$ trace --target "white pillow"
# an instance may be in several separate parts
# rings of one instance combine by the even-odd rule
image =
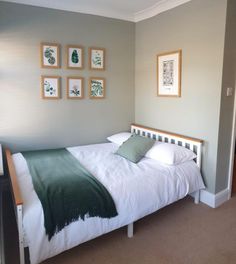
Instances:
[[[192,160],[197,157],[195,153],[188,149],[177,145],[168,143],[160,142],[157,141],[153,146],[146,154],[145,156],[152,159],[171,165],[176,165],[182,163],[186,161]]]
[[[124,144],[122,143],[124,142],[130,138],[132,134],[128,132],[123,132],[121,133],[115,134],[109,137],[107,137],[107,140],[120,146],[120,145]]]

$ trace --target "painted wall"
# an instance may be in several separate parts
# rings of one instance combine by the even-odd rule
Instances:
[[[226,13],[227,0],[195,0],[136,24],[135,47],[135,122],[169,131],[204,139],[203,160],[203,175],[208,191],[215,193],[219,122],[223,63]],[[181,98],[169,98],[157,97],[156,62],[156,54],[175,50],[182,49],[182,94]]]
[[[0,142],[10,147],[14,151],[29,149],[69,146],[104,141],[106,136],[121,130],[128,130],[134,119],[134,38],[135,28],[134,23],[95,16],[61,11],[50,9],[20,5],[0,1]],[[39,43],[44,41],[61,43],[62,68],[56,70],[40,69]],[[40,77],[44,74],[62,76],[62,100],[42,100],[40,96]],[[65,50],[66,44],[77,44],[85,47],[85,70],[67,70],[65,66],[66,62]],[[66,78],[69,74],[85,77],[85,100],[66,100]],[[106,48],[106,72],[88,71],[88,48],[91,46]],[[88,100],[88,77],[106,77],[106,100]]]
[[[224,59],[224,63],[222,85],[221,103],[220,118],[219,136],[218,145],[217,166],[216,185],[216,193],[227,188],[229,171],[230,151],[231,143],[232,123],[234,103],[234,96],[228,97],[226,96],[227,92],[227,87],[235,88],[236,72],[236,37],[235,33],[236,23],[236,0],[228,0],[227,12],[226,29],[225,40]]]

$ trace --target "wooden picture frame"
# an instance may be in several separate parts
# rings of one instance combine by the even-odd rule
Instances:
[[[60,55],[59,57],[60,49],[60,45],[56,43],[47,43],[45,42],[40,44],[40,48],[41,66],[43,68],[53,68],[55,69],[60,68]]]
[[[105,78],[97,77],[91,77],[89,80],[89,95],[90,99],[101,99],[105,98],[106,86],[105,88],[106,84]]]
[[[84,79],[83,77],[73,76],[68,76],[67,79],[67,99],[83,99],[84,97]]]
[[[157,55],[157,96],[170,97],[180,97],[181,95],[181,82],[182,54],[182,50],[178,50],[176,51],[164,53]]]
[[[41,94],[43,99],[60,99],[61,94],[60,89],[60,76],[54,76],[42,75],[41,78]]]
[[[67,68],[70,69],[83,69],[84,67],[84,49],[82,46],[76,45],[67,45],[66,52],[67,64]]]
[[[105,50],[104,48],[90,47],[89,50],[89,66],[90,70],[97,70],[104,71],[105,69]]]

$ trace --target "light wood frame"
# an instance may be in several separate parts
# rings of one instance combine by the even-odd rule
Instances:
[[[92,99],[104,99],[106,94],[106,82],[105,78],[97,77],[90,77],[89,82],[89,98]],[[99,80],[103,81],[103,96],[93,96],[91,95],[92,89],[92,80]]]
[[[182,50],[175,50],[177,51],[168,52],[157,55],[157,96],[164,97],[181,97],[181,86],[182,66]],[[175,79],[177,78],[178,80],[176,84],[177,88],[176,87],[174,88],[174,85],[170,86],[168,89],[175,89],[175,92],[172,92],[172,94],[166,90],[166,92],[161,91],[162,88],[163,90],[163,86],[161,85],[161,81],[162,79],[160,75],[164,72],[160,72],[162,68],[160,64],[160,60],[166,57],[173,60],[173,56],[177,56],[177,58],[174,58],[177,60],[174,65],[176,65],[177,69],[174,69],[174,74],[173,78]],[[175,72],[176,70],[177,72],[177,73]]]
[[[57,69],[61,67],[60,64],[60,44],[54,43],[42,42],[40,45],[40,58],[41,68],[53,69]],[[49,65],[45,65],[44,62],[44,46],[51,46],[55,48],[56,48],[57,52],[56,57],[57,65],[53,66]]]
[[[8,169],[10,178],[11,188],[13,199],[15,212],[18,230],[19,254],[20,252],[20,264],[24,264],[25,262],[24,249],[24,245],[23,226],[23,214],[22,216],[23,208],[23,201],[21,193],[19,186],[15,168],[11,153],[9,149],[6,149],[6,156]]]
[[[167,142],[174,144],[180,145],[189,149],[193,150],[197,155],[196,162],[201,170],[201,159],[203,140],[185,136],[169,132],[148,127],[136,124],[131,124],[131,132],[140,135],[153,138],[160,141]],[[9,149],[6,149],[6,156],[9,173],[13,199],[14,203],[17,222],[19,239],[20,264],[24,264],[25,262],[24,254],[23,225],[23,201],[20,190],[17,177],[15,168],[11,153]],[[133,223],[129,223],[127,226],[127,235],[129,238],[133,237],[134,227]],[[198,191],[190,195],[194,196],[194,201],[196,204],[199,203],[200,191]]]
[[[60,99],[61,97],[60,81],[61,76],[42,75],[41,78],[41,95],[42,99],[46,99],[53,100]],[[49,79],[56,79],[57,81],[57,85],[58,95],[56,96],[45,96],[44,87],[44,80],[48,78]]]
[[[104,48],[94,47],[90,47],[89,50],[89,69],[91,70],[104,71],[105,69],[105,58],[106,60],[105,50]],[[92,53],[97,50],[103,52],[103,64],[101,68],[94,67],[92,61]]]
[[[68,76],[67,79],[67,99],[83,99],[84,97],[84,79],[83,77],[73,76]],[[75,97],[70,96],[70,88],[69,90],[70,86],[70,80],[72,79],[77,80],[81,80],[81,96],[73,96]]]
[[[66,62],[67,69],[69,69],[82,70],[84,67],[84,50],[83,46],[77,45],[67,45],[66,50],[66,60],[67,64]],[[72,49],[80,49],[81,51],[81,66],[70,66],[69,63],[70,58],[69,57],[69,50]]]

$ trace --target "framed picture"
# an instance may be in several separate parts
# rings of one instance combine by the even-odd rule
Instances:
[[[45,99],[59,99],[60,97],[60,77],[58,76],[41,76],[41,80],[42,98]]]
[[[59,53],[59,44],[51,43],[41,43],[41,67],[44,68],[60,68]]]
[[[90,86],[89,95],[90,99],[101,99],[105,98],[105,80],[106,79],[102,78],[91,77],[90,80]]]
[[[67,48],[67,68],[70,69],[83,69],[83,47],[74,45],[68,45]]]
[[[105,70],[105,49],[103,48],[89,48],[89,66],[91,70]]]
[[[181,68],[182,52],[183,51],[180,50],[176,51],[165,53],[158,55],[157,56],[157,95],[159,96],[180,97],[181,95]]]
[[[67,98],[70,99],[82,99],[84,96],[84,85],[83,87],[84,82],[84,78],[80,77],[67,77]]]

